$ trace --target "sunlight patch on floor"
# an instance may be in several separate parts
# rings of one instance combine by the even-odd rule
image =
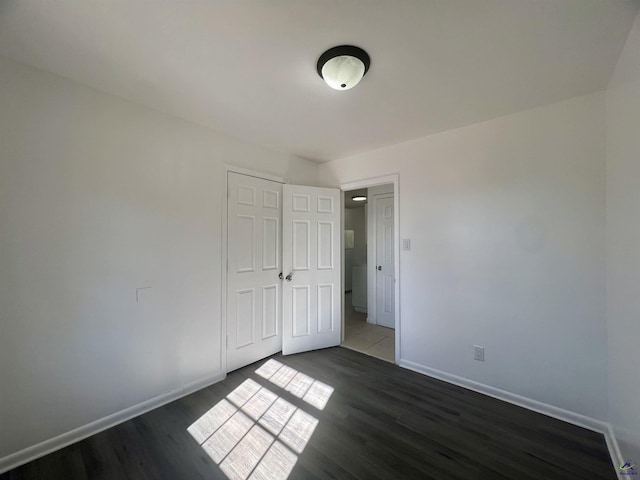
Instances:
[[[252,379],[247,379],[186,429],[230,480],[286,480],[312,436],[319,421],[315,417],[287,401]],[[257,374],[298,398],[320,410],[324,409],[334,389],[330,386],[318,381],[307,375],[274,360],[269,360],[256,370]]]
[[[334,388],[302,373],[275,360],[271,359],[256,370],[257,374],[296,396],[319,410],[323,410],[334,390]]]

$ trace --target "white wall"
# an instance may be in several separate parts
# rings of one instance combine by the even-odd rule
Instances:
[[[349,291],[353,289],[353,266],[366,264],[366,246],[365,229],[364,206],[354,208],[344,208],[344,229],[354,231],[354,243],[353,248],[345,249],[344,256],[344,262],[345,270],[344,274],[345,280],[345,291]]]
[[[351,304],[346,306],[346,308],[359,307],[362,311],[366,311],[366,303],[367,281],[364,267],[354,272],[354,267],[363,266],[367,264],[367,233],[366,226],[365,205],[358,207],[344,209],[344,226],[345,230],[353,230],[354,234],[354,245],[352,249],[345,249],[344,263],[345,269],[344,275],[345,279],[345,291],[352,290]]]
[[[469,379],[597,419],[606,417],[605,243],[605,93],[598,93],[320,165],[320,183],[332,185],[399,172],[400,238],[411,238],[411,251],[400,253],[401,325],[401,358],[405,361]],[[473,361],[473,344],[486,346],[486,362]]]
[[[640,345],[640,223],[639,219],[640,205],[640,15],[636,20],[607,91],[607,297],[609,389],[609,408],[610,420],[622,452],[622,461],[634,461],[640,465]]]
[[[638,19],[607,93],[589,95],[322,165],[318,182],[316,164],[251,146],[189,123],[0,58],[0,383],[0,458],[54,436],[162,394],[220,375],[221,192],[224,162],[289,177],[296,183],[331,185],[400,172],[400,236],[412,240],[412,251],[401,253],[402,359],[600,419],[607,419],[607,367],[609,414],[626,459],[640,459],[637,367],[640,356],[635,340],[639,338],[640,232],[637,219],[640,177],[640,64]],[[605,313],[605,183],[607,190],[608,355]],[[486,363],[473,362],[471,345],[486,346]],[[152,286],[136,304],[135,288]]]
[[[344,221],[346,229],[354,230],[354,232],[353,265],[364,265],[367,261],[367,255],[366,246],[367,242],[366,238],[365,217],[365,207],[364,206],[353,208],[346,208]]]
[[[62,79],[0,58],[0,334],[0,459],[42,441],[157,396],[221,375],[220,342],[221,242],[223,163],[228,163],[289,177],[295,182],[315,184],[318,166],[310,162],[250,146],[205,129]],[[153,287],[143,292],[140,303],[136,304],[136,287]]]

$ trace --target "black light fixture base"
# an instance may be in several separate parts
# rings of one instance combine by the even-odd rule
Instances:
[[[340,45],[332,48],[324,52],[319,58],[317,64],[317,71],[320,77],[323,78],[322,73],[322,69],[326,62],[336,57],[346,55],[357,58],[363,62],[365,69],[363,75],[367,73],[370,65],[370,58],[366,51],[356,46],[350,45]]]

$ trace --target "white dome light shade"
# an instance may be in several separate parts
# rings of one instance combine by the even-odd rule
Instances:
[[[326,83],[332,88],[338,90],[347,90],[352,88],[358,84],[364,75],[365,71],[365,65],[361,60],[355,57],[347,55],[341,55],[333,58],[327,61],[322,68],[322,76]]]
[[[330,49],[323,53],[318,60],[317,65],[317,70],[319,74],[331,88],[338,90],[347,90],[356,86],[367,72],[370,65],[370,57],[365,51],[358,47],[350,45],[342,45]]]

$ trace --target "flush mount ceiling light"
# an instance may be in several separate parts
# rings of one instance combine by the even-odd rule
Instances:
[[[359,83],[362,78],[368,71],[370,64],[370,57],[364,50],[358,47],[349,45],[342,45],[330,49],[323,53],[318,60],[317,65],[317,69],[318,73],[331,88],[338,90],[347,90],[352,88]]]
[[[367,200],[367,197],[365,196],[353,196],[352,199],[355,202],[363,202]]]

